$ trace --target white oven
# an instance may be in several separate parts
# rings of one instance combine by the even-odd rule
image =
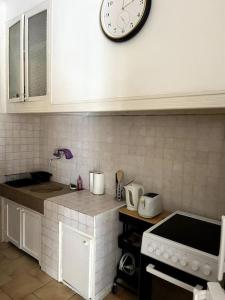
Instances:
[[[212,284],[208,286],[208,282],[222,280],[224,271],[225,243],[225,233],[224,226],[225,220],[223,217],[223,225],[221,231],[221,223],[217,221],[181,212],[176,212],[161,222],[151,228],[143,234],[141,254],[141,270],[139,296],[139,300],[171,300],[176,299],[189,300],[193,300],[193,295],[195,300],[205,300],[207,299],[214,300],[212,293],[216,291],[216,287],[220,290],[220,286]],[[223,294],[221,290],[217,293]]]

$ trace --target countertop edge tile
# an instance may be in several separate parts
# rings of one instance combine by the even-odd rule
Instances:
[[[116,210],[124,206],[125,206],[125,201],[118,201],[111,195],[95,195],[91,193],[87,190],[81,190],[83,191],[78,191],[71,194],[67,194],[54,197],[47,199],[47,200],[60,206],[62,206],[78,212],[92,217],[95,217],[101,214],[111,210]]]

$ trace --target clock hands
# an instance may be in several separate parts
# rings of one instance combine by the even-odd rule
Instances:
[[[121,16],[122,21],[125,23],[125,21],[123,17]]]
[[[124,4],[124,0],[123,1],[123,7],[122,8],[123,10],[128,6],[136,0],[132,0],[125,5]]]

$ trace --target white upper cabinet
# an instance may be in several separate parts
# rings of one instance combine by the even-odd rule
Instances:
[[[36,100],[45,100],[48,95],[48,79],[47,56],[48,28],[48,5],[46,2],[33,9],[23,14],[19,17],[9,22],[8,29],[8,99],[12,102],[20,102]]]
[[[152,1],[150,14],[144,26],[138,34],[128,41],[121,43],[111,42],[102,32],[99,19],[102,0],[87,0],[83,1],[65,0],[49,0],[49,7],[46,14],[43,8],[24,13],[25,57],[22,63],[21,58],[21,42],[18,37],[21,32],[22,24],[17,21],[10,26],[11,36],[11,43],[14,49],[10,55],[12,63],[10,76],[14,79],[10,87],[11,99],[19,100],[23,97],[22,84],[23,79],[25,88],[25,100],[40,100],[20,105],[13,103],[8,104],[8,112],[38,112],[101,111],[113,111],[212,108],[225,108],[225,62],[224,58],[225,48],[225,0],[212,0],[172,0],[168,1],[162,0]],[[30,2],[23,0],[19,1],[9,0],[9,8],[19,10],[18,6]],[[35,3],[39,0],[32,0],[31,3]]]
[[[224,58],[225,48],[225,17],[225,0],[214,1],[208,0],[195,1],[179,0],[166,1],[162,0],[152,1],[152,8],[148,19],[142,30],[132,39],[123,43],[116,43],[109,40],[103,35],[100,25],[99,17],[102,0],[89,0],[81,1],[67,0],[63,1],[53,0],[52,53],[52,104],[78,104],[92,108],[92,104],[101,109],[116,109],[120,110],[169,108],[202,107],[215,104],[225,105],[224,97],[225,89],[225,62]],[[223,99],[220,103],[220,94],[223,94]],[[209,97],[214,94],[214,98]]]

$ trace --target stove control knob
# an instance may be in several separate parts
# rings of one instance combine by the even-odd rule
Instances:
[[[170,256],[168,252],[165,252],[163,255],[163,256],[165,259],[169,259]]]
[[[175,255],[172,256],[172,261],[175,263],[177,263],[178,259],[179,258]]]
[[[156,251],[156,255],[159,256],[160,256],[162,252],[160,248],[157,248]]]
[[[154,252],[154,248],[152,244],[148,245],[148,251],[149,253],[153,253]]]
[[[187,266],[188,263],[185,257],[184,257],[180,259],[180,265],[184,267]]]
[[[158,244],[154,242],[152,244],[155,251],[158,246]]]
[[[199,262],[195,260],[192,262],[192,263],[191,267],[194,272],[198,271],[199,267]]]
[[[206,264],[206,265],[203,266],[203,273],[205,276],[209,276],[211,274],[212,270],[210,266]]]

